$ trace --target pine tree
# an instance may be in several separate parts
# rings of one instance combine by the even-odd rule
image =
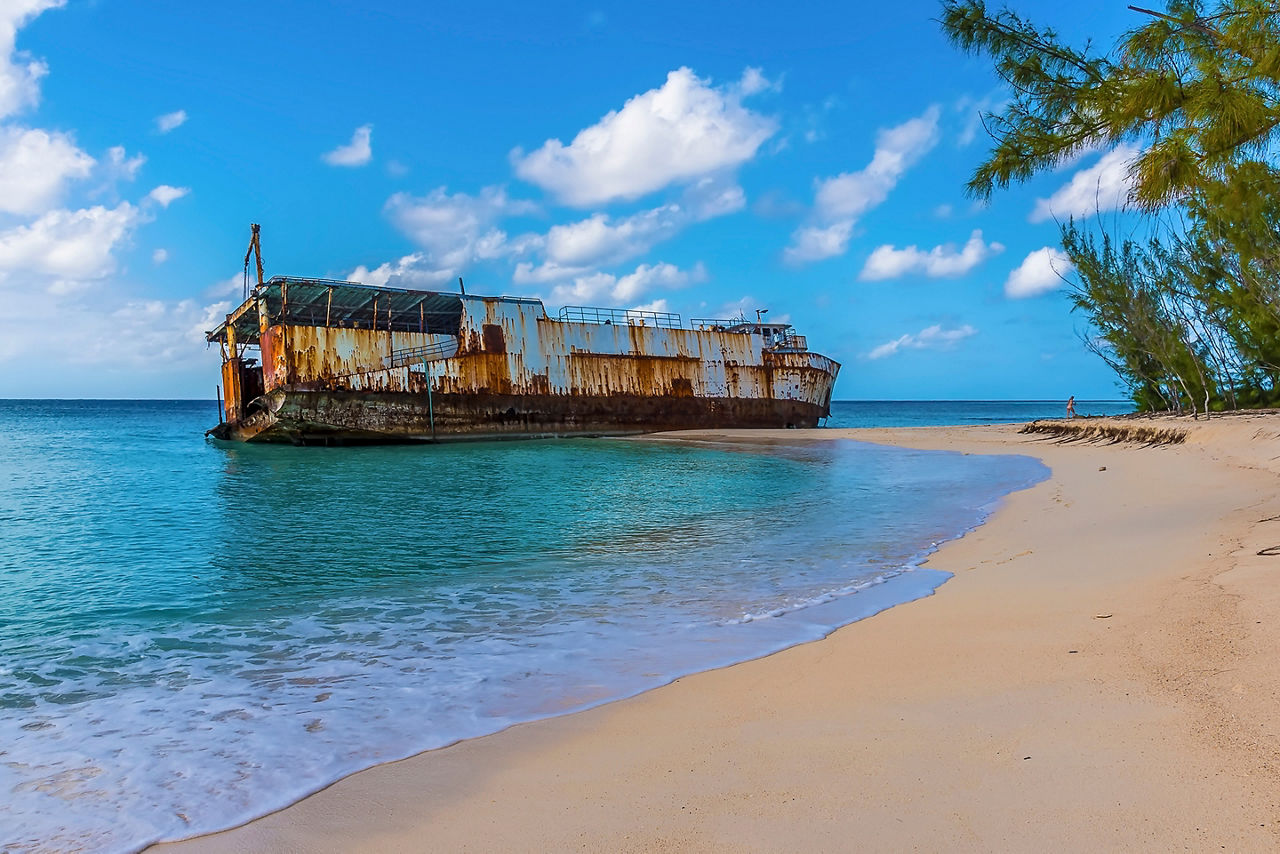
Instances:
[[[1274,163],[1280,125],[1280,4],[1243,0],[1224,0],[1215,4],[1174,0],[1162,11],[1130,6],[1140,21],[1108,52],[1065,44],[1053,30],[1039,27],[1006,8],[991,14],[981,0],[944,0],[941,24],[953,43],[966,51],[990,55],[996,72],[1009,86],[1012,96],[1001,111],[983,116],[994,145],[967,185],[970,193],[980,199],[1089,151],[1130,142],[1143,149],[1132,166],[1133,204],[1149,220],[1145,247],[1127,239],[1117,247],[1108,235],[1098,242],[1071,223],[1063,227],[1063,245],[1078,269],[1074,306],[1087,315],[1096,333],[1089,342],[1116,370],[1140,407],[1200,411],[1227,406],[1272,404],[1280,393],[1280,173]]]

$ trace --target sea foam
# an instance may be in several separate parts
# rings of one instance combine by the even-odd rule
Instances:
[[[835,627],[930,593],[948,574],[918,567],[934,546],[979,524],[1000,495],[1044,477],[1044,467],[1026,458],[939,454],[840,442],[759,451],[620,441],[567,441],[452,447],[331,450],[216,446],[199,442],[194,412],[142,407],[58,412],[0,410],[0,682],[0,847],[19,850],[126,850],[224,828],[276,809],[359,769],[534,719],[633,695],[682,675],[755,657],[825,635]],[[61,498],[32,512],[36,481]]]

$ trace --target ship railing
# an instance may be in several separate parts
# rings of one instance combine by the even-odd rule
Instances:
[[[690,320],[691,328],[695,330],[714,331],[723,331],[746,321],[740,316],[737,318],[728,319],[720,318],[694,318]]]
[[[608,325],[648,326],[677,329],[683,328],[680,315],[676,313],[631,309],[633,310],[579,306],[566,306],[560,309],[557,320]]]
[[[807,340],[806,336],[793,333],[784,333],[774,336],[773,341],[765,348],[774,351],[807,351]]]
[[[390,356],[383,360],[387,368],[401,367],[451,358],[456,355],[459,347],[458,338],[450,338],[417,347],[393,350]]]

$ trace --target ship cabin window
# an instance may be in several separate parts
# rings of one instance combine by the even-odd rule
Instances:
[[[785,327],[766,326],[762,326],[758,328],[759,334],[765,339],[766,343],[772,343],[777,341],[783,334]]]

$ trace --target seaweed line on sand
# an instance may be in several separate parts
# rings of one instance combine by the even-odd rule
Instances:
[[[1119,424],[1109,420],[1101,423],[1089,418],[1079,421],[1034,421],[1024,425],[1018,432],[1022,434],[1038,434],[1055,438],[1060,442],[1089,442],[1115,444],[1130,443],[1152,446],[1182,444],[1186,438],[1186,431],[1177,428],[1130,424]]]

